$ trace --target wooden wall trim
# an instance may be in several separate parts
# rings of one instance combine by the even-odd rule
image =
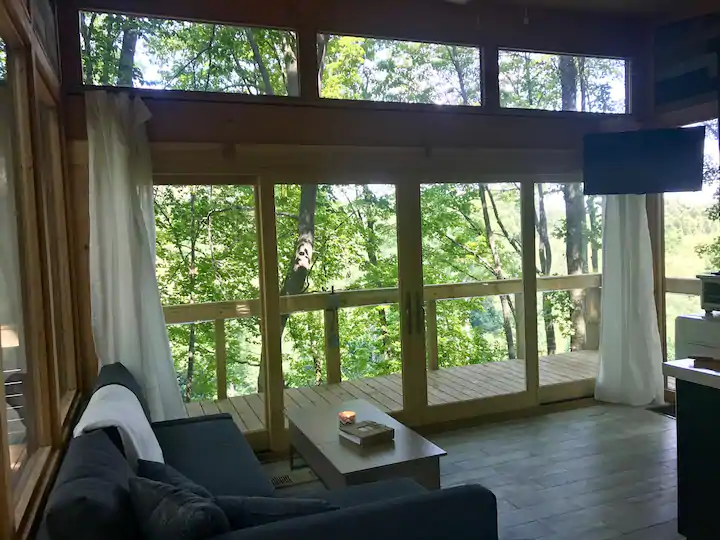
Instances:
[[[584,133],[606,130],[613,117],[620,124],[633,122],[629,115],[606,115],[583,113],[554,113],[547,111],[527,111],[505,110],[495,115],[480,108],[421,106],[387,108],[389,104],[333,102],[311,104],[286,98],[285,102],[216,102],[201,100],[176,100],[155,92],[137,91],[132,93],[141,96],[153,117],[147,126],[150,142],[176,142],[253,144],[383,146],[442,147],[536,148],[579,149]],[[68,96],[65,104],[66,136],[73,141],[87,139],[83,95]],[[307,129],[317,125],[322,129]]]
[[[633,56],[639,31],[649,24],[645,19],[633,16],[533,7],[526,11],[522,5],[493,5],[486,2],[475,2],[468,5],[460,5],[434,0],[316,0],[302,3],[302,9],[294,0],[277,0],[262,2],[251,0],[206,0],[200,4],[195,0],[74,0],[61,3],[60,11],[94,10],[101,11],[119,11],[141,15],[293,29],[313,27],[320,31],[354,35],[368,35],[391,38],[479,45],[483,42],[492,42],[501,47],[572,53],[617,56]]]

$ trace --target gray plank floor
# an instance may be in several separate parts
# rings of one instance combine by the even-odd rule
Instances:
[[[593,407],[433,435],[429,438],[449,453],[441,462],[441,484],[445,487],[477,482],[491,489],[498,498],[500,536],[501,540],[563,540],[568,539],[599,540],[667,540],[684,538],[677,533],[676,508],[676,437],[674,420],[644,410],[617,406],[599,405]],[[317,490],[317,483],[287,489],[299,493]],[[274,464],[272,474],[277,474],[279,464]]]

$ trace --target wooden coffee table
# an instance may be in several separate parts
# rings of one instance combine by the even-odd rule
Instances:
[[[440,471],[439,460],[446,452],[364,400],[353,400],[337,404],[320,405],[313,407],[287,410],[285,414],[289,422],[291,453],[297,452],[325,485],[330,490],[358,484],[399,477],[409,477],[428,489],[440,489]],[[393,427],[395,431],[394,442],[367,448],[362,448],[340,438],[338,431],[338,413],[345,410],[355,411],[358,415],[356,421],[371,420]]]

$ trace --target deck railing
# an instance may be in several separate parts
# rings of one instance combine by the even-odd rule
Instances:
[[[665,288],[667,293],[673,293],[699,296],[701,293],[701,283],[699,279],[695,278],[689,278],[667,277],[666,280],[666,284]],[[698,304],[698,310],[701,308]]]
[[[325,357],[328,384],[341,382],[341,369],[338,309],[345,308],[391,304],[400,302],[398,287],[377,289],[348,290],[284,296],[280,298],[280,310],[282,314],[324,310]],[[439,369],[437,319],[437,301],[444,300],[507,295],[515,296],[516,316],[516,333],[518,340],[518,357],[523,358],[525,354],[524,334],[523,291],[522,279],[503,280],[435,285],[426,285],[424,289],[428,369],[435,370]],[[164,308],[166,324],[183,324],[213,321],[215,334],[216,374],[218,399],[227,399],[227,352],[224,320],[229,319],[260,316],[260,299],[249,299],[218,302],[168,306]],[[542,276],[537,278],[537,292],[557,291],[582,289],[586,291],[584,313],[586,325],[586,349],[597,349],[599,340],[601,274],[583,274],[570,276]]]

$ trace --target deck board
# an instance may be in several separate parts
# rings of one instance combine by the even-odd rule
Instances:
[[[428,402],[432,406],[518,393],[525,390],[525,362],[521,358],[499,362],[452,367],[428,372]],[[285,389],[285,408],[309,407],[319,404],[338,403],[354,399],[366,399],[385,412],[394,413],[402,411],[402,375],[397,374],[364,379],[347,380],[340,383],[309,387]],[[545,387],[595,379],[598,367],[598,351],[579,351],[541,357],[539,361],[540,385]],[[218,402],[205,401],[185,404],[189,416],[199,416],[224,412],[230,413],[242,431],[248,434],[266,431],[264,394],[251,394],[244,396],[238,396]]]

